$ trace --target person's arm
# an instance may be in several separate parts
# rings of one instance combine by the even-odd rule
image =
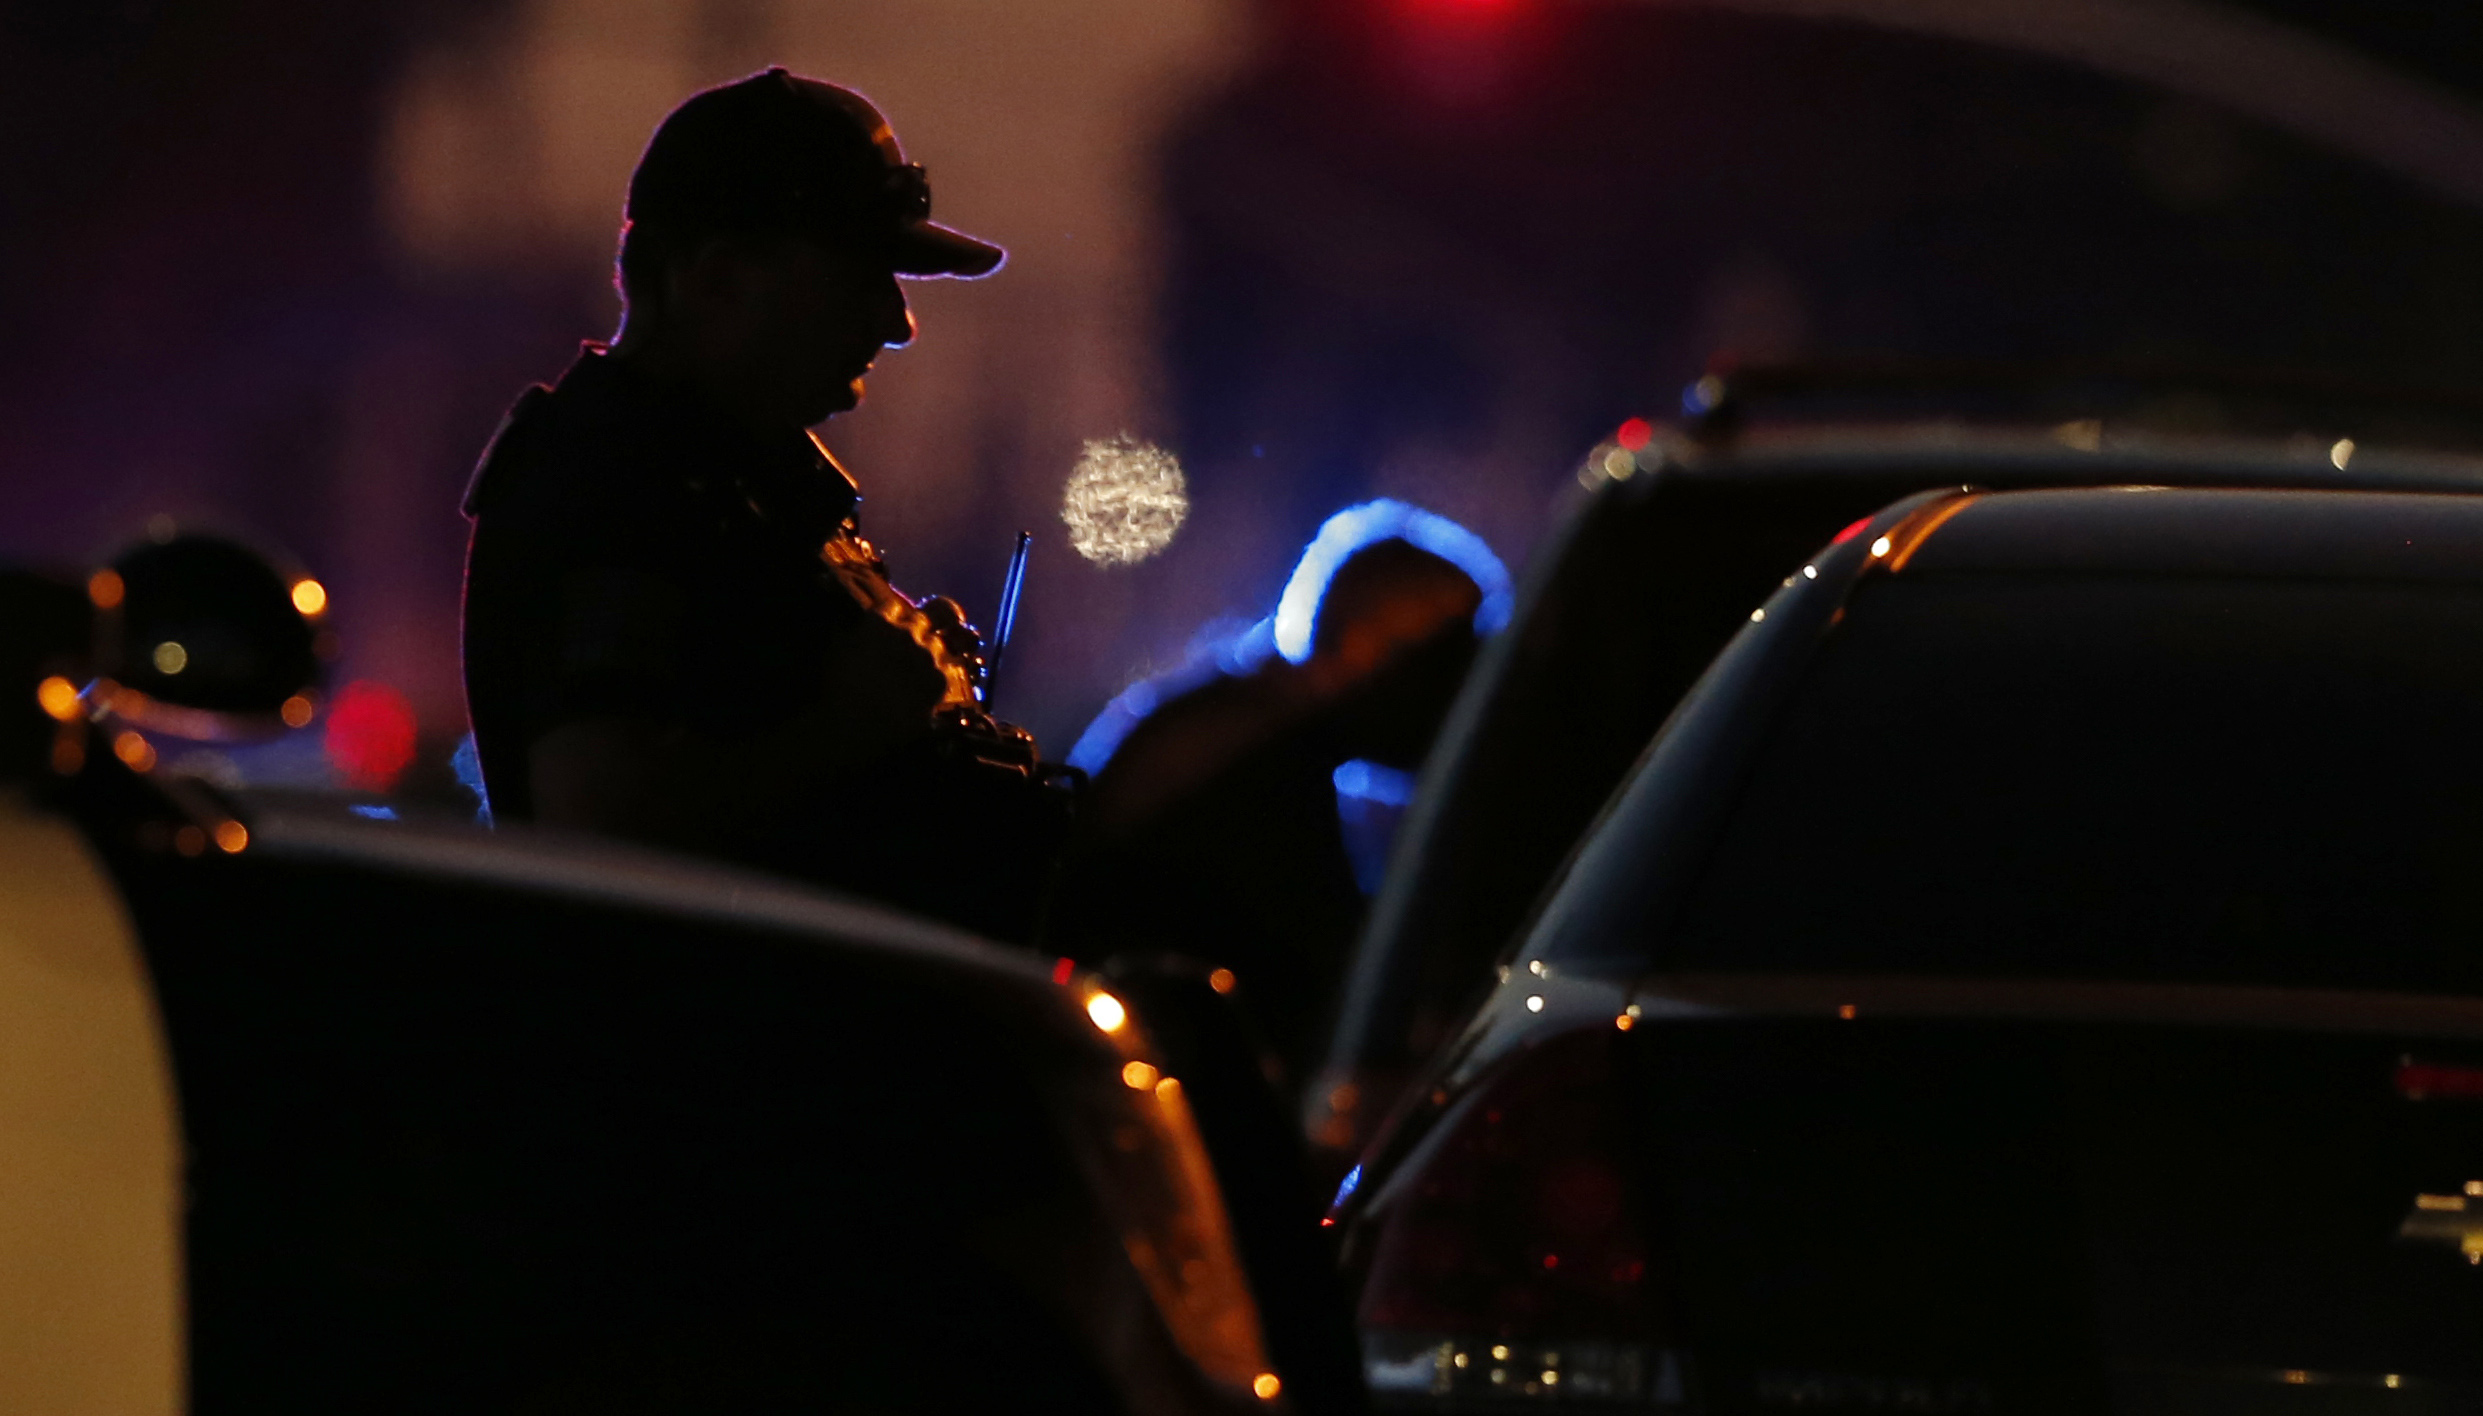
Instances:
[[[674,693],[715,694],[692,713],[652,704],[639,708],[617,694],[613,710],[579,713],[537,738],[528,752],[535,813],[542,821],[689,849],[713,846],[754,815],[771,814],[810,796],[828,811],[836,780],[928,734],[944,681],[920,648],[902,630],[860,612],[838,624],[828,643],[819,686],[805,707],[762,731],[730,731],[698,726],[732,720],[737,686],[726,669],[715,672],[713,684],[669,678]],[[675,665],[699,658],[666,645],[661,613],[640,609],[633,618],[659,622],[631,633],[587,637],[621,643],[652,643],[660,657]],[[597,610],[609,618],[609,598]]]

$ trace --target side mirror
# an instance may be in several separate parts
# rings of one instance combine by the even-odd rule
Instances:
[[[110,708],[142,726],[167,707],[183,718],[204,713],[241,720],[232,727],[273,726],[296,719],[287,707],[313,685],[318,675],[318,620],[325,608],[325,591],[315,580],[282,574],[264,556],[228,540],[206,536],[183,536],[130,549],[90,580],[90,595],[100,613],[97,669],[117,686]],[[228,736],[195,731],[195,724],[159,724],[189,736]]]

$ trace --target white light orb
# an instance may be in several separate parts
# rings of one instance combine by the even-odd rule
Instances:
[[[1089,560],[1105,566],[1136,564],[1167,547],[1183,523],[1189,509],[1184,475],[1177,459],[1167,450],[1125,434],[1086,442],[1065,489],[1061,517],[1070,530],[1072,548]]]

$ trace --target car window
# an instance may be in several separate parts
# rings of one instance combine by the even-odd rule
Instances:
[[[2453,992],[2483,992],[2483,589],[2441,584],[1931,573],[1865,584],[1763,736],[1746,782],[1658,955],[1667,969],[2087,977]]]

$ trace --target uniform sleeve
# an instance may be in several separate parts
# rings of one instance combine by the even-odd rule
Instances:
[[[575,475],[565,458],[551,462],[525,483],[511,482],[484,511],[483,526],[495,530],[501,611],[510,621],[514,676],[523,683],[530,737],[572,720],[612,717],[678,718],[694,632],[702,560],[695,509],[647,479],[610,476],[599,484]]]
[[[880,624],[823,570],[816,555],[775,526],[615,449],[599,445],[568,456],[494,502],[485,519],[506,515],[505,525],[524,545],[532,649],[523,668],[533,737],[567,722],[618,717],[676,724],[726,740],[764,734],[833,698],[853,707],[890,693],[888,679],[909,667],[938,676],[925,665],[894,664],[870,631],[904,639]],[[923,657],[907,640],[893,647]],[[927,722],[927,703],[911,716]]]

